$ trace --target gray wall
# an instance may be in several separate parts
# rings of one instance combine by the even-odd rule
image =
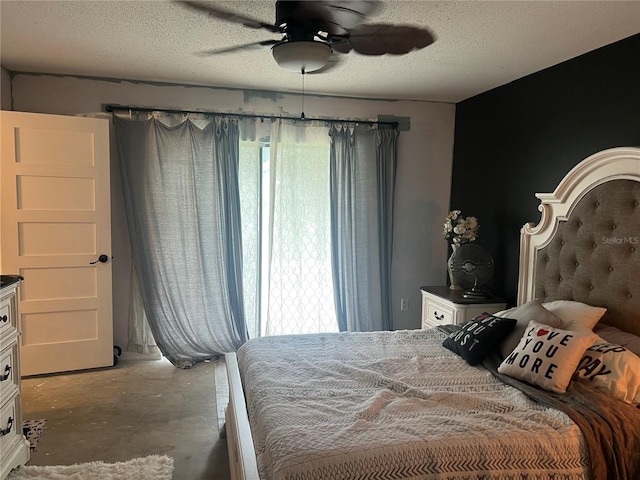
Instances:
[[[441,226],[449,206],[454,134],[455,105],[442,103],[370,100],[308,95],[305,99],[305,113],[307,117],[327,117],[377,119],[378,115],[392,115],[410,118],[410,130],[400,133],[395,208],[392,278],[393,323],[395,329],[420,328],[421,304],[419,286],[445,283],[447,245],[441,235]],[[300,95],[203,87],[152,84],[112,80],[29,74],[16,74],[12,82],[14,109],[20,111],[68,115],[102,114],[102,105],[109,103],[171,109],[185,109],[268,114],[299,115],[301,102]],[[114,148],[112,148],[112,215],[114,270],[114,339],[117,345],[126,346],[129,295],[130,255],[120,182]],[[408,298],[408,310],[400,311],[400,298]]]
[[[0,85],[0,109],[5,110],[12,110],[11,99],[11,81],[9,73],[5,68],[1,68]]]

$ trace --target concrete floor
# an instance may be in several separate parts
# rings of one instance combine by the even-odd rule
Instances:
[[[166,454],[175,460],[174,480],[198,480],[202,479],[225,480],[230,477],[226,441],[219,434],[228,395],[223,361],[197,364],[194,368],[185,370],[178,369],[165,360],[151,361],[130,360],[123,356],[115,367],[74,373],[25,378],[22,382],[23,420],[46,419],[46,425],[28,465],[64,465],[94,461],[115,462],[153,454]]]

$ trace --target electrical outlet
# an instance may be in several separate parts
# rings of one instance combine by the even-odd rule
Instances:
[[[401,298],[400,303],[400,309],[401,311],[405,311],[408,310],[408,298]]]

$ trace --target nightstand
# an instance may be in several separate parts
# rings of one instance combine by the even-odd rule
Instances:
[[[461,295],[465,292],[461,290],[453,290],[446,286],[421,286],[422,302],[422,317],[421,328],[423,329],[448,324],[461,324],[485,312],[490,314],[506,309],[506,301],[498,297],[493,297],[485,299],[467,299]]]

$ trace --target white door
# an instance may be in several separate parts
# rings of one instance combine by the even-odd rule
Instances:
[[[113,338],[110,208],[109,121],[101,119],[2,111],[1,118],[2,141],[0,262],[2,273],[23,275],[24,281],[20,289],[21,371],[24,376],[108,366],[113,365]],[[102,254],[107,262],[96,262]]]

